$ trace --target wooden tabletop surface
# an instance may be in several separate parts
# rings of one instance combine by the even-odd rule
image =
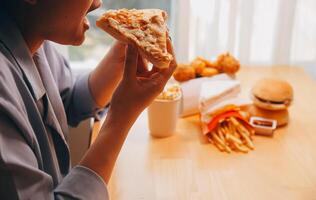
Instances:
[[[249,88],[261,77],[273,77],[282,78],[290,82],[294,88],[294,101],[289,110],[290,114],[290,125],[277,130],[273,138],[268,138],[257,136],[254,139],[255,150],[247,154],[239,153],[233,153],[229,154],[220,152],[205,140],[201,133],[198,115],[178,120],[177,133],[172,137],[161,139],[152,138],[149,134],[146,111],[140,116],[132,128],[118,159],[108,187],[112,200],[224,200],[229,199],[252,200],[257,199],[261,200],[276,199],[281,200],[302,199],[307,200],[316,199],[316,84],[301,68],[291,67],[258,67],[254,68],[243,68],[237,77],[241,82],[244,95],[248,95]],[[94,136],[98,131],[100,124],[96,124],[94,128]]]

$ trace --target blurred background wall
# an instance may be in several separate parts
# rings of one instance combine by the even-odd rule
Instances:
[[[179,5],[178,9],[173,9],[174,13],[174,23],[177,52],[180,60],[187,61],[199,55],[211,58],[224,51],[228,51],[234,54],[244,65],[257,66],[286,65],[294,65],[304,67],[316,79],[316,0],[178,0],[172,3]]]

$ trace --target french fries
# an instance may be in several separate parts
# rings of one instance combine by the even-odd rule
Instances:
[[[251,150],[254,150],[254,146],[252,136],[254,135],[251,127],[247,126],[244,125],[244,122],[234,117],[230,117],[220,121],[214,129],[207,135],[211,143],[222,152],[225,152],[230,153],[233,151],[238,152],[247,153]]]

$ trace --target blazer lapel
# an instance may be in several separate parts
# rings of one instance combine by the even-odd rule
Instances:
[[[70,165],[70,159],[69,154],[65,154],[65,152],[69,152],[69,148],[66,141],[67,140],[66,136],[68,135],[68,131],[67,120],[64,109],[64,106],[55,81],[52,74],[44,52],[42,46],[33,57],[37,67],[42,79],[44,86],[46,89],[46,95],[44,96],[43,103],[46,104],[46,113],[44,117],[44,122],[47,126],[51,128],[52,135],[55,145],[55,150],[58,155],[59,165],[60,163],[60,169],[63,174],[65,174],[68,172]]]
[[[34,56],[34,60],[37,65],[40,74],[45,88],[46,88],[48,104],[47,110],[46,121],[48,125],[59,133],[64,140],[67,140],[66,136],[68,135],[68,131],[67,120],[64,109],[64,104],[63,106],[62,100],[59,94],[59,91],[55,82],[48,63],[44,52],[42,46]]]

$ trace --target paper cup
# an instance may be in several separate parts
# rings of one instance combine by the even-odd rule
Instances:
[[[176,125],[179,114],[180,109],[181,95],[176,99],[174,100],[162,100],[158,99],[154,100],[150,106],[148,108],[148,119],[150,134],[154,137],[167,137],[173,135],[176,131]]]

